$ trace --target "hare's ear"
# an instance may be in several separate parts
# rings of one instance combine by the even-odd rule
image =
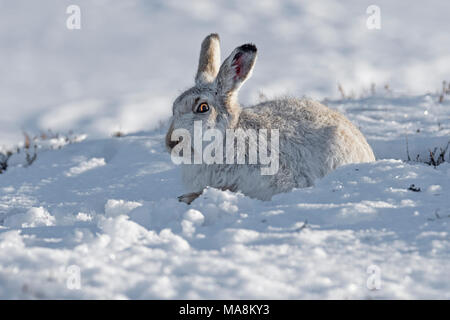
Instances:
[[[195,80],[197,84],[208,83],[213,82],[219,70],[220,64],[220,42],[219,35],[215,33],[209,35],[203,40],[200,53],[198,69]]]
[[[255,45],[251,44],[244,44],[243,46],[237,47],[223,63],[215,80],[218,93],[225,96],[230,96],[237,92],[244,82],[250,77],[257,55],[257,49]]]

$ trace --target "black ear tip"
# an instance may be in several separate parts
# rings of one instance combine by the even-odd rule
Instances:
[[[208,35],[208,38],[212,38],[216,39],[220,41],[220,38],[218,33],[210,33],[212,34]]]
[[[249,44],[245,44],[239,47],[239,49],[240,49],[245,52],[257,52],[257,49],[255,45],[250,43]]]

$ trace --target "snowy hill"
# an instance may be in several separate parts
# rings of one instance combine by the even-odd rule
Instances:
[[[179,92],[192,84],[201,42],[208,33],[217,32],[221,37],[222,56],[227,56],[236,46],[249,42],[255,43],[259,51],[258,59],[251,81],[247,82],[241,92],[241,98],[244,103],[253,103],[261,91],[269,97],[286,94],[297,96],[305,95],[321,100],[327,97],[336,97],[338,82],[347,91],[353,90],[357,93],[375,83],[378,90],[387,84],[393,89],[412,95],[440,91],[442,80],[450,80],[450,43],[447,32],[450,3],[441,0],[415,1],[407,5],[400,1],[376,0],[381,11],[381,30],[369,30],[365,24],[369,16],[366,11],[372,1],[350,0],[346,1],[250,0],[200,0],[180,1],[176,0],[126,1],[104,0],[77,0],[81,13],[81,30],[66,29],[66,9],[74,0],[4,1],[0,13],[0,60],[8,63],[0,64],[0,145],[13,145],[22,138],[22,130],[37,132],[43,130],[64,131],[70,129],[97,137],[104,137],[119,129],[128,133],[151,129],[158,120],[170,113],[170,104]]]
[[[71,298],[335,298],[339,299],[416,298],[450,299],[450,147],[443,155],[447,161],[435,167],[431,161],[450,141],[450,86],[440,99],[443,80],[450,81],[450,42],[448,36],[450,2],[435,0],[407,3],[385,0],[375,2],[381,11],[381,29],[367,29],[367,8],[373,1],[223,0],[156,0],[148,1],[80,0],[81,30],[70,30],[66,28],[67,8],[73,0],[2,1],[0,16],[0,132],[0,298],[14,299]],[[252,41],[258,48],[258,60],[251,79],[243,87],[239,97],[244,105],[284,95],[312,97],[345,114],[365,134],[377,157],[376,163],[347,165],[318,181],[314,187],[278,195],[266,203],[237,194],[209,189],[189,206],[176,200],[184,192],[178,167],[172,163],[162,144],[172,103],[179,93],[193,84],[201,40],[213,31],[220,34],[223,59],[237,46]],[[123,133],[122,137],[110,137],[114,133]]]
[[[178,167],[173,165],[163,145],[165,127],[148,132],[104,139],[74,138],[73,144],[53,138],[38,142],[37,159],[26,168],[23,151],[10,157],[10,166],[0,177],[0,298],[213,298],[335,298],[340,299],[403,298],[428,298],[449,299],[450,285],[448,274],[450,267],[450,163],[446,162],[436,167],[425,164],[433,147],[445,147],[450,135],[450,103],[446,100],[440,104],[436,95],[412,96],[377,95],[359,99],[327,101],[328,105],[346,114],[366,135],[376,154],[377,163],[345,165],[317,182],[315,186],[275,196],[271,201],[264,202],[233,193],[210,189],[189,206],[176,200],[184,192]],[[381,288],[371,282],[373,269],[379,271]],[[406,135],[411,161],[406,162]]]

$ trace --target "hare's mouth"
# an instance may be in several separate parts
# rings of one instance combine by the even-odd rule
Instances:
[[[168,143],[168,147],[171,151],[179,142],[180,144],[180,140],[176,141],[169,141]]]
[[[181,137],[177,140],[171,140],[167,141],[167,146],[170,152],[173,148],[181,142],[182,142],[183,138],[184,137]]]

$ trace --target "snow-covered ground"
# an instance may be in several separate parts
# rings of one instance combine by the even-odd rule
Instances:
[[[27,1],[5,1],[0,12],[0,59],[7,62],[0,65],[0,151],[5,152],[21,140],[22,129],[32,137],[42,131],[47,135],[31,143],[30,156],[34,155],[34,144],[38,145],[36,161],[26,167],[26,150],[11,156],[7,170],[0,174],[0,298],[40,299],[45,298],[335,298],[340,299],[417,298],[450,299],[450,162],[435,167],[425,164],[434,148],[445,148],[450,138],[450,94],[440,103],[436,92],[450,75],[447,4],[439,0],[407,5],[385,0],[379,1],[382,21],[381,30],[366,29],[366,9],[372,2],[361,1],[224,1],[78,1],[82,11],[82,30],[70,31],[65,28],[66,8],[72,1]],[[179,171],[162,145],[173,98],[193,82],[200,42],[209,32],[220,32],[223,56],[240,44],[251,41],[259,47],[259,56],[253,76],[242,90],[242,101],[247,104],[259,101],[260,92],[269,97],[286,94],[311,96],[342,112],[362,130],[378,157],[376,163],[345,165],[308,188],[277,195],[267,203],[238,194],[210,189],[189,206],[176,200],[184,192]],[[337,82],[348,95],[354,89],[355,99],[338,99]],[[117,130],[127,134],[122,137],[110,137]]]
[[[419,154],[425,157],[428,149],[445,144],[450,134],[450,103],[436,104],[434,96],[373,98],[350,101],[329,101],[329,105],[343,111],[365,132],[379,159],[376,163],[347,165],[318,181],[316,186],[278,195],[268,202],[251,199],[239,194],[209,189],[190,206],[176,200],[183,193],[179,169],[173,165],[163,146],[163,129],[118,138],[94,139],[69,144],[54,150],[48,150],[61,141],[50,140],[44,148],[38,149],[36,161],[29,167],[13,166],[0,176],[1,189],[0,206],[0,298],[339,298],[450,298],[450,237],[450,163],[446,162],[435,168],[420,162],[406,162],[405,133],[408,137],[411,158]],[[367,269],[374,266],[380,271],[381,287],[373,291]],[[73,290],[74,270],[79,271],[81,288]],[[11,163],[23,163],[23,153],[11,157]],[[420,192],[408,190],[412,183]]]

